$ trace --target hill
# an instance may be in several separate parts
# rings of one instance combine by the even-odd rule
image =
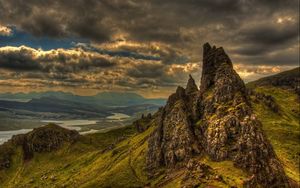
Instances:
[[[296,85],[295,80],[300,80],[299,68],[297,68],[292,70],[283,72],[272,76],[263,78],[247,84],[247,86],[250,90],[251,102],[255,113],[262,123],[262,127],[266,134],[283,165],[288,176],[290,177],[299,184],[300,180],[299,166],[300,156],[300,114],[300,104],[299,93],[294,89]],[[273,84],[279,82],[275,80],[285,80],[283,84]],[[299,88],[299,81],[298,86]]]
[[[279,87],[285,89],[289,89],[296,92],[300,97],[300,67],[297,67],[297,68],[279,73],[271,76],[262,78],[258,80],[248,83],[247,86],[253,88],[261,86],[269,86]]]
[[[297,95],[288,89],[275,86],[263,86],[247,89],[245,85],[232,67],[232,62],[222,48],[217,48],[205,43],[203,58],[203,69],[200,90],[196,85],[194,80],[190,76],[186,88],[178,87],[175,93],[170,96],[166,105],[152,116],[144,116],[131,126],[103,133],[99,133],[77,137],[72,142],[63,141],[59,148],[49,151],[35,151],[30,159],[24,161],[24,151],[21,146],[11,141],[0,147],[0,161],[9,161],[9,165],[2,165],[0,172],[0,186],[5,187],[147,187],[271,187],[297,187],[299,180],[299,109],[296,104],[300,104]],[[42,127],[45,131],[41,136],[53,131]],[[40,135],[33,131],[30,135]]]

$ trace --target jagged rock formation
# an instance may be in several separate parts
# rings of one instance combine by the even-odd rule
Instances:
[[[143,116],[139,119],[133,122],[133,124],[138,132],[140,133],[143,132],[148,129],[150,121],[152,120],[152,116],[151,113],[148,113],[147,116],[144,116],[144,114],[141,115]]]
[[[249,90],[248,93],[253,97],[253,101],[256,103],[261,102],[271,110],[276,113],[280,112],[279,111],[279,106],[276,102],[274,98],[274,97],[270,96],[272,95],[267,95],[263,93],[256,92],[253,90]]]
[[[152,134],[149,139],[149,148],[147,162],[149,170],[151,171],[160,166],[165,165],[170,167],[175,165],[178,161],[186,161],[191,158],[195,154],[201,153],[200,146],[195,136],[192,124],[192,110],[189,105],[193,99],[192,95],[186,95],[185,89],[181,87],[178,87],[175,93],[170,96],[167,102],[166,106],[159,111],[157,116],[156,121],[158,127]]]
[[[222,48],[211,47],[208,43],[205,43],[203,53],[203,65],[200,92],[191,76],[185,89],[179,86],[175,93],[170,96],[165,107],[160,110],[157,114],[156,121],[157,127],[151,135],[149,139],[147,160],[147,164],[150,175],[155,175],[156,169],[162,166],[170,168],[188,161],[195,155],[204,154],[208,155],[211,159],[217,161],[230,160],[234,162],[235,166],[244,170],[248,173],[250,177],[245,183],[245,187],[255,187],[259,185],[265,187],[289,187],[288,180],[280,163],[275,154],[271,145],[262,131],[260,122],[253,113],[246,88],[243,82],[239,76],[234,70],[230,59]]]
[[[187,95],[191,95],[196,92],[198,91],[198,89],[197,85],[196,85],[194,80],[191,75],[189,75],[189,79],[186,86],[185,93]]]
[[[22,134],[13,136],[9,141],[0,146],[0,168],[9,168],[11,161],[11,157],[14,153],[14,148],[18,147],[22,147],[23,155],[24,160],[30,160],[33,156],[35,152],[50,152],[59,149],[65,143],[72,143],[76,141],[80,136],[78,132],[74,130],[70,130],[66,129],[54,124],[49,124],[42,127],[36,128],[32,131],[26,134]]]

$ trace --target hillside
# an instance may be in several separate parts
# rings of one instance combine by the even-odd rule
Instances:
[[[300,67],[297,67],[297,68],[279,73],[271,76],[262,78],[252,82],[248,83],[247,86],[253,88],[261,86],[265,86],[270,87],[270,86],[279,87],[283,89],[288,89],[294,91],[300,96]]]
[[[165,172],[163,167],[158,177],[149,181],[146,166],[147,138],[153,130],[153,127],[142,133],[137,133],[133,127],[128,127],[117,130],[114,130],[107,133],[99,133],[80,137],[78,141],[74,143],[66,143],[61,149],[51,152],[35,153],[32,159],[28,161],[23,161],[22,149],[17,147],[12,158],[13,163],[8,169],[0,171],[0,185],[4,187],[54,187],[58,186],[71,187],[77,186],[82,187],[139,187],[147,185],[154,187],[178,187],[182,178],[186,175],[186,169],[184,168],[176,172],[169,173]],[[232,185],[241,186],[242,182],[241,178],[246,176],[241,170],[234,168],[233,164],[229,161],[219,162],[212,162],[209,158],[205,157],[199,160],[203,162],[203,168],[208,170],[203,172],[203,178],[207,184],[212,185],[225,186]],[[230,170],[231,174],[226,175]]]
[[[282,85],[275,85],[270,81],[276,79],[280,79],[281,75],[284,78],[291,78],[292,81],[286,80],[286,83],[293,83],[294,80],[300,80],[300,75],[298,74],[299,68],[283,72],[272,76],[263,78],[247,84],[247,86],[251,91],[251,100],[255,113],[261,121],[265,132],[272,144],[276,153],[283,164],[287,175],[297,182],[300,182],[299,164],[300,158],[300,117],[300,104],[299,93],[296,93],[294,89],[295,87],[288,84]],[[299,88],[299,81],[298,86]]]
[[[179,86],[175,93],[170,96],[166,105],[153,115],[144,117],[138,120],[131,126],[107,132],[69,138],[70,133],[53,125],[34,130],[28,135],[39,135],[35,137],[26,136],[28,143],[36,143],[34,139],[53,134],[53,128],[58,131],[56,140],[60,140],[58,146],[49,150],[34,149],[32,155],[29,159],[25,157],[24,146],[13,141],[13,139],[0,147],[0,187],[148,187],[264,187],[296,187],[299,182],[299,122],[300,116],[298,95],[288,89],[271,85],[266,85],[247,88],[236,72],[232,69],[232,62],[222,48],[217,48],[205,43],[203,58],[203,69],[200,90],[191,76],[185,88]],[[41,145],[47,148],[51,142]]]

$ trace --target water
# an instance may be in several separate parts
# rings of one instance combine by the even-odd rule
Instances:
[[[90,134],[99,132],[99,130],[91,129],[90,130],[81,132],[79,133],[82,135]]]
[[[54,123],[59,125],[63,127],[68,127],[72,126],[70,127],[85,125],[92,125],[97,123],[97,121],[95,120],[41,120],[41,122],[46,123]]]
[[[79,126],[88,125],[94,125],[98,123],[98,121],[96,120],[41,120],[42,123],[54,123],[60,126],[65,128],[74,130],[79,131],[81,131],[80,133],[81,134],[89,134],[99,132],[99,130],[91,129],[86,131],[82,131],[80,130],[83,129]],[[22,129],[20,130],[4,131],[0,131],[0,145],[7,141],[8,140],[14,135],[20,134],[24,134],[29,132],[33,129]],[[120,113],[113,113],[113,115],[106,117],[106,120],[113,122],[117,122],[117,121],[121,122],[126,119],[131,117],[127,115]],[[107,127],[109,130],[111,127]],[[105,130],[106,128],[105,129],[102,130]]]
[[[7,141],[8,140],[14,135],[23,134],[30,132],[33,129],[21,129],[21,130],[5,131],[0,131],[0,145]]]
[[[108,119],[111,120],[120,120],[129,118],[131,117],[127,115],[122,113],[113,113],[113,115],[105,117]]]
[[[63,120],[59,121],[51,120],[41,120],[41,122],[46,123],[54,123],[62,127],[69,129],[80,131],[81,129],[82,128],[78,126],[85,125],[92,125],[97,123],[97,121],[93,120]],[[13,135],[24,134],[29,132],[33,130],[31,129],[19,129],[21,130],[4,131],[0,131],[0,145],[9,140]],[[91,129],[92,130],[81,132],[79,133],[81,134],[88,134],[97,132],[97,130]]]

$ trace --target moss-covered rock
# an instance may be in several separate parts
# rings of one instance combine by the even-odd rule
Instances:
[[[188,92],[182,87],[178,87],[175,93],[170,96],[166,105],[161,111],[157,119],[157,127],[150,137],[149,142],[149,148],[147,158],[147,164],[150,170],[155,170],[162,166],[169,168],[174,168],[182,165],[194,156],[202,154],[207,154],[212,160],[219,161],[230,160],[234,162],[234,165],[248,172],[249,178],[244,180],[244,186],[249,187],[255,187],[259,186],[268,187],[289,187],[289,182],[286,176],[283,168],[261,127],[261,123],[256,117],[251,106],[250,97],[244,83],[237,73],[234,71],[232,63],[223,48],[211,47],[207,42],[204,46],[203,64],[200,91]],[[198,88],[193,86],[193,82],[189,80],[188,88]],[[196,124],[201,120],[201,126]]]

